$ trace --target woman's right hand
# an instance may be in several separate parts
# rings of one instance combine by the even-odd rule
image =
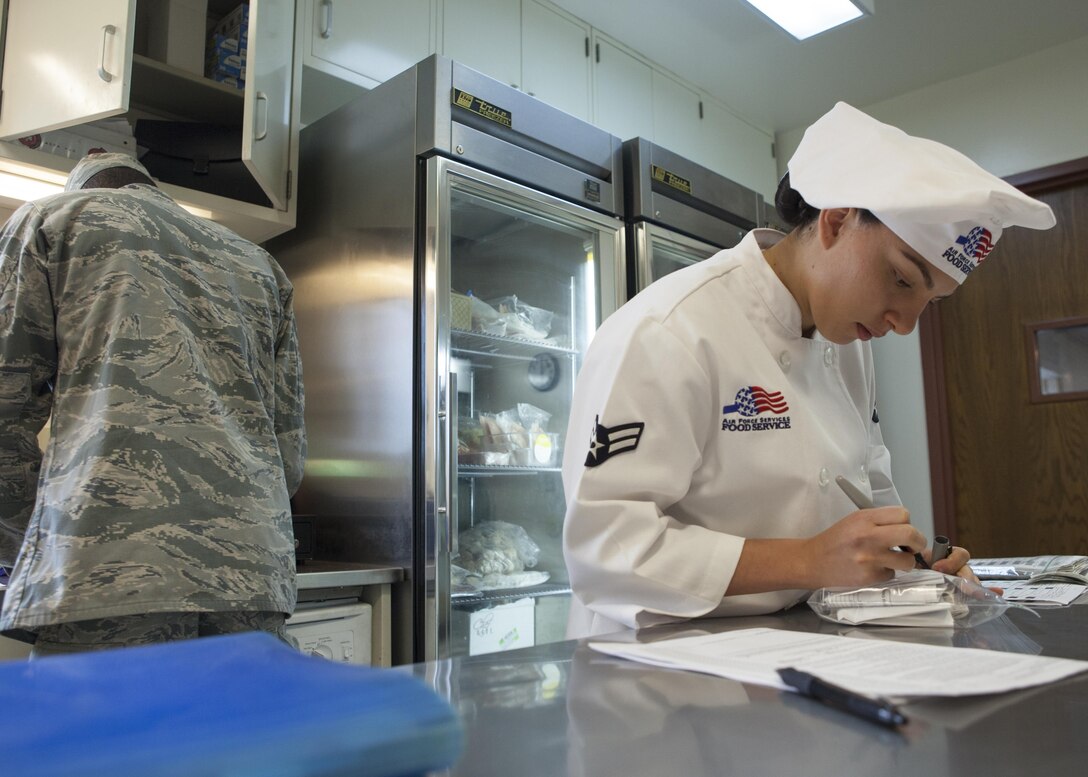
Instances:
[[[867,585],[890,579],[896,571],[909,571],[915,567],[914,553],[895,550],[899,547],[921,550],[926,547],[926,537],[909,523],[909,511],[901,506],[857,510],[846,516],[824,531],[808,540],[805,545],[805,566],[811,582],[806,587],[813,589],[828,586],[844,586]]]

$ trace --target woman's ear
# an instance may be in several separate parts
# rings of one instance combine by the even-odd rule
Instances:
[[[853,209],[849,208],[821,209],[817,222],[817,230],[821,246],[826,249],[831,247],[841,236],[849,216]]]

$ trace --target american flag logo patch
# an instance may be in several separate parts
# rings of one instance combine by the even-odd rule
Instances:
[[[724,406],[722,410],[724,416],[734,413],[744,417],[753,417],[765,413],[780,415],[788,411],[789,407],[781,392],[768,391],[758,386],[742,387],[737,393],[733,404]]]

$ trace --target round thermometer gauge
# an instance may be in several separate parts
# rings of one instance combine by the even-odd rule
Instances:
[[[559,379],[559,361],[553,354],[542,353],[535,356],[531,361],[528,368],[528,381],[533,388],[539,391],[546,391],[555,387]]]

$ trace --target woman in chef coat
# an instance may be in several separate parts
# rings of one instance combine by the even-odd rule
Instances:
[[[577,381],[563,466],[567,506],[563,545],[574,594],[567,636],[577,637],[683,619],[773,612],[802,600],[816,587],[872,584],[914,567],[914,556],[895,548],[924,549],[927,539],[912,526],[891,480],[889,458],[878,424],[871,338],[911,332],[925,306],[951,294],[990,252],[1005,226],[1052,227],[1052,212],[944,145],[910,136],[841,102],[805,132],[775,201],[793,231],[754,230],[737,246],[657,281],[607,319],[595,336]],[[967,550],[958,547],[933,569],[970,578]],[[840,474],[872,498],[876,508],[858,510],[835,484]]]

